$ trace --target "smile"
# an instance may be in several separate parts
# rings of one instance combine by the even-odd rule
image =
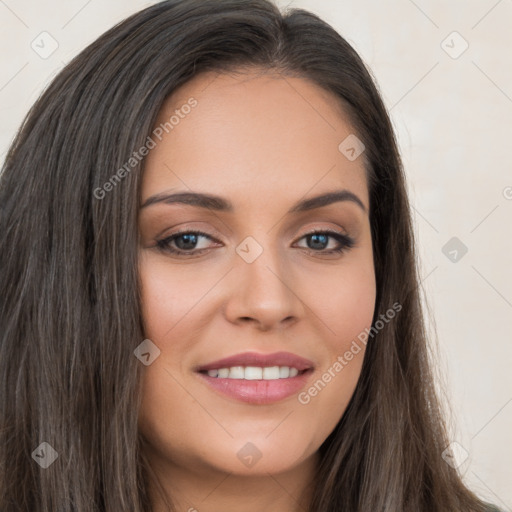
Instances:
[[[272,404],[283,400],[300,392],[305,386],[313,372],[312,368],[300,371],[292,367],[239,367],[224,368],[201,371],[196,373],[207,386],[216,393],[244,403],[259,405]]]

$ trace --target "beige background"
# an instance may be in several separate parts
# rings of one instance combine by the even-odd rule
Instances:
[[[509,512],[512,508],[512,372],[512,273],[510,269],[512,250],[512,158],[510,154],[512,130],[512,0],[388,0],[299,0],[277,2],[281,6],[301,7],[313,11],[330,23],[354,46],[372,70],[392,116],[408,176],[420,251],[423,286],[431,312],[431,333],[440,340],[439,369],[445,377],[454,413],[452,437],[470,454],[459,468],[476,492]],[[112,25],[151,3],[134,0],[43,0],[0,0],[0,37],[2,64],[0,71],[0,157],[1,161],[23,117],[44,87],[70,59]],[[47,58],[41,58],[30,45],[45,30],[57,41],[58,49]],[[444,246],[454,236],[456,246]],[[461,257],[461,242],[469,251]]]

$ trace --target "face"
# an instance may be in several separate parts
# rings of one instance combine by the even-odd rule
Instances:
[[[204,73],[175,91],[162,107],[144,171],[139,219],[140,241],[140,267],[145,335],[161,352],[145,370],[139,428],[163,466],[186,472],[216,471],[233,474],[262,475],[289,471],[311,459],[341,418],[354,391],[363,363],[364,345],[351,351],[357,336],[372,324],[376,292],[369,215],[369,198],[362,157],[350,160],[337,148],[354,130],[331,94],[304,79],[249,73],[243,75]],[[244,359],[215,364],[219,359],[248,353],[268,359]],[[307,202],[314,197],[346,191],[330,201]],[[198,196],[173,196],[186,193],[216,196],[207,200]],[[197,370],[213,363],[210,374]],[[167,122],[167,130],[156,129]]]

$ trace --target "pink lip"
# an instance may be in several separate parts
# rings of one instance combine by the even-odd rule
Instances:
[[[254,352],[247,352],[238,354],[203,365],[196,368],[197,372],[205,371],[213,369],[229,368],[235,366],[251,366],[260,367],[287,366],[296,368],[300,371],[310,369],[314,367],[313,363],[309,360],[288,352],[278,352],[271,354],[262,354]]]
[[[201,373],[197,374],[211,387],[216,391],[240,401],[252,404],[268,404],[282,400],[299,392],[305,385],[313,370],[309,369],[291,378],[272,380],[256,380],[234,379],[211,377],[206,374]]]
[[[239,354],[198,367],[196,371],[207,384],[216,391],[240,401],[252,404],[268,404],[282,400],[299,392],[305,385],[314,369],[312,362],[299,356],[286,352],[280,352],[265,355],[253,352]],[[233,367],[234,366],[253,366],[260,367],[287,366],[297,368],[300,372],[297,376],[285,379],[267,380],[262,379],[258,380],[232,379],[207,376],[207,370]]]

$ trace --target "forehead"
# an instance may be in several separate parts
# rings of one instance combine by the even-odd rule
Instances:
[[[350,161],[339,149],[340,143],[355,131],[337,98],[327,91],[305,79],[277,74],[251,72],[223,74],[208,72],[199,75],[176,90],[162,105],[155,126],[159,137],[153,136],[156,145],[147,156],[143,180],[143,197],[176,188],[200,190],[222,195],[229,194],[235,204],[237,199],[250,202],[254,197],[274,199],[277,191],[294,200],[312,190],[320,191],[343,187],[354,191],[368,206],[368,199],[363,157]]]

